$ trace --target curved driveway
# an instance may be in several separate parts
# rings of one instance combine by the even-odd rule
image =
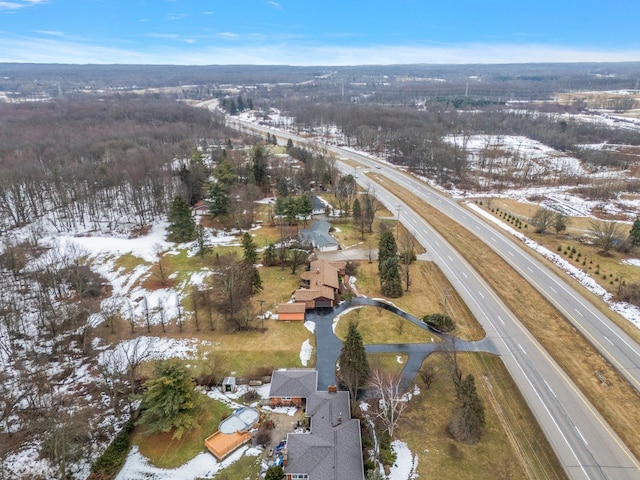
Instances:
[[[307,312],[306,320],[315,322],[316,342],[316,368],[318,372],[318,390],[327,390],[328,386],[337,384],[335,369],[342,346],[342,341],[337,338],[333,330],[333,321],[336,316],[352,306],[372,306],[384,308],[402,317],[421,328],[449,342],[451,338],[426,325],[419,319],[393,306],[381,301],[362,297],[356,297],[349,301],[344,302],[334,309],[330,309]],[[414,380],[426,356],[435,351],[440,351],[448,344],[440,342],[432,343],[386,344],[374,344],[366,346],[366,352],[371,353],[402,353],[407,354],[408,358],[402,369],[402,387],[405,391]],[[455,340],[455,346],[458,351],[464,351],[485,352],[498,354],[497,350],[490,339],[486,338],[480,341],[471,341]]]

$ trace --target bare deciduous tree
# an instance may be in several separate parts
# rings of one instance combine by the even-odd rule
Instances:
[[[591,221],[590,224],[591,229],[590,232],[594,239],[594,244],[601,249],[602,255],[607,255],[614,246],[623,239],[624,235],[617,222],[595,221]]]
[[[405,410],[408,408],[410,396],[400,390],[402,379],[401,374],[385,372],[379,369],[375,369],[371,372],[368,382],[368,386],[374,390],[374,394],[377,401],[371,410],[373,416],[376,421],[380,422],[390,437],[392,437]]]

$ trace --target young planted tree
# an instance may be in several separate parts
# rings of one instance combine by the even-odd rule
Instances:
[[[361,335],[358,330],[356,322],[350,322],[346,339],[342,347],[340,355],[338,359],[339,367],[338,376],[341,381],[347,388],[350,394],[352,405],[355,402],[358,389],[364,385],[369,377],[369,365]]]
[[[153,378],[145,382],[145,390],[141,397],[141,405],[142,413],[138,423],[147,426],[150,432],[168,432],[173,431],[173,438],[179,440],[185,432],[194,427],[197,422],[197,415],[200,405],[198,394],[194,389],[194,385],[189,372],[182,362],[176,359],[159,361],[156,366]]]
[[[196,239],[196,225],[189,206],[182,196],[176,196],[173,201],[168,216],[169,225],[168,229],[169,233],[167,237],[168,240],[174,242],[188,242]]]

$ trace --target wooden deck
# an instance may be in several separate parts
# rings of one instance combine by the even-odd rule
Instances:
[[[248,432],[238,432],[229,434],[225,434],[218,431],[205,440],[205,445],[210,452],[220,461],[240,446],[250,441],[252,435]]]

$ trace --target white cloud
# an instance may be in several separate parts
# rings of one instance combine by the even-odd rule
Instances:
[[[175,21],[180,20],[187,17],[189,15],[185,13],[177,13],[175,14],[168,14],[166,18],[170,21]]]
[[[272,0],[268,0],[266,3],[271,6],[278,9],[282,9],[282,6],[277,2]]]
[[[239,34],[231,32],[221,32],[217,34],[218,37],[225,38],[239,38]]]
[[[34,6],[45,2],[45,0],[17,0],[13,1],[0,1],[0,10],[17,10],[22,8]]]
[[[63,37],[65,36],[64,32],[59,31],[45,30],[37,30],[34,32],[46,35],[54,36],[59,37]]]
[[[218,64],[248,64],[337,65],[429,63],[434,64],[572,62],[605,62],[640,61],[640,50],[618,51],[592,50],[550,45],[469,44],[426,46],[416,45],[404,46],[376,45],[361,47],[319,45],[315,46],[285,43],[269,45],[204,46],[200,42],[196,48],[192,39],[170,34],[148,34],[153,37],[171,39],[188,43],[183,47],[169,48],[165,45],[139,50],[113,48],[56,39],[0,37],[0,62],[71,63],[122,63],[199,65]],[[225,38],[237,38],[233,32],[224,32],[218,35]]]

